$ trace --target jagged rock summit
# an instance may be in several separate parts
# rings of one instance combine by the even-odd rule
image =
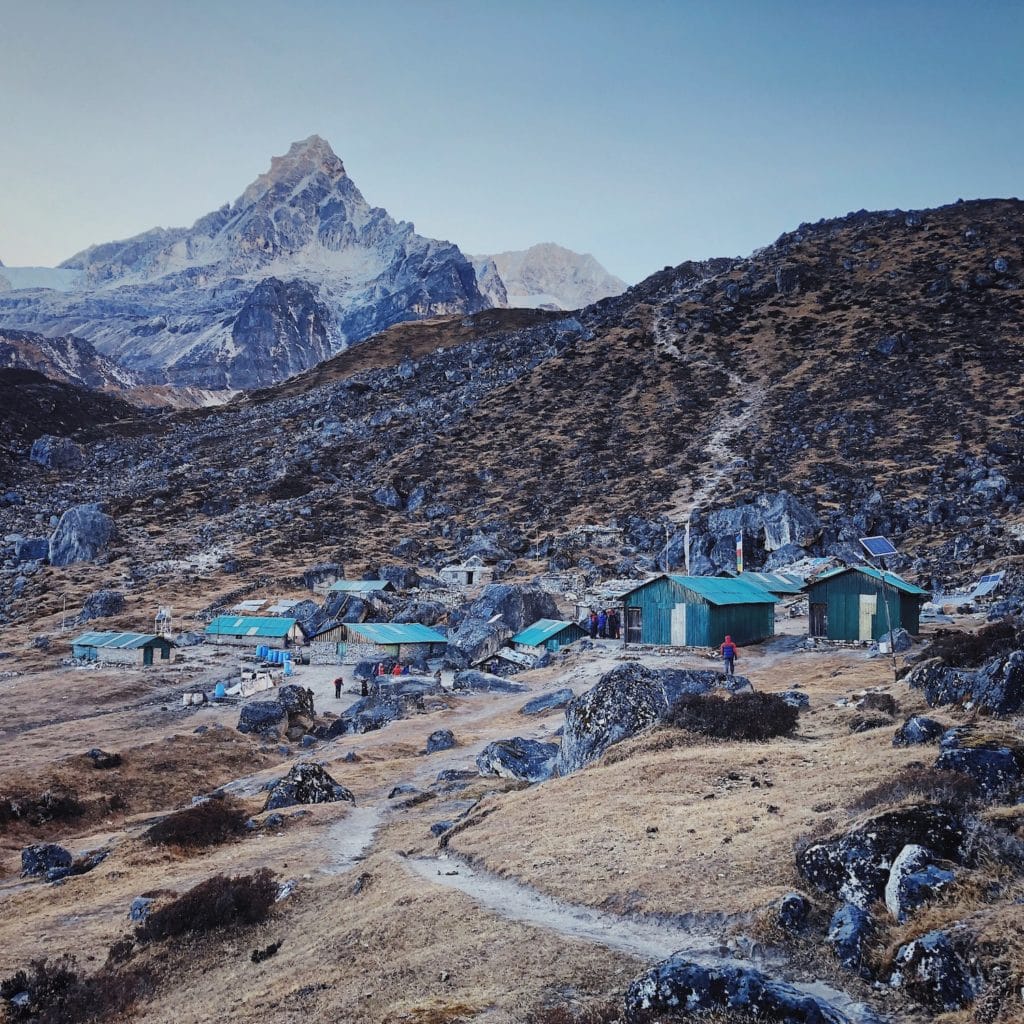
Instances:
[[[191,228],[153,229],[130,239],[93,246],[67,260],[59,269],[74,276],[74,289],[30,288],[0,294],[0,323],[53,335],[73,332],[149,382],[194,385],[207,388],[253,388],[288,377],[399,321],[478,311],[493,304],[480,294],[472,265],[454,244],[418,236],[412,223],[394,220],[386,211],[368,204],[327,142],[314,136],[295,144],[233,202],[199,219]]]
[[[592,255],[578,253],[553,243],[541,243],[521,251],[510,251],[492,255],[472,257],[480,288],[496,306],[566,310],[580,309],[604,298],[622,294],[627,288],[626,283],[606,270]]]

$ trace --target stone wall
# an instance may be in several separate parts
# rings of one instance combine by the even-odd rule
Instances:
[[[336,642],[322,641],[312,641],[308,648],[310,665],[342,665],[342,659],[338,652],[338,646]]]

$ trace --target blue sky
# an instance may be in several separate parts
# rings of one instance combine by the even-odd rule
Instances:
[[[1024,194],[1024,5],[1014,2],[701,2],[505,1],[291,2],[0,0],[0,258],[9,265],[54,264],[88,245],[162,226],[181,226],[234,198],[292,142],[316,133],[328,139],[367,198],[428,236],[452,239],[468,252],[494,252],[551,240],[592,254],[629,283],[684,259],[745,254],[800,223],[861,208],[926,207],[973,197]]]

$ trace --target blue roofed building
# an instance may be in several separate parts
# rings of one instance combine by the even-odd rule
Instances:
[[[418,623],[330,623],[310,639],[319,663],[355,664],[361,661],[390,660],[407,663],[443,655],[447,644],[446,637],[434,629]]]
[[[908,582],[893,572],[885,572],[868,565],[836,567],[820,574],[806,584],[809,606],[809,635],[839,641],[868,641],[881,639],[891,630],[902,628],[915,635],[920,631],[920,612],[922,604],[932,596],[928,591]]]
[[[622,596],[625,643],[671,646],[718,647],[728,634],[740,645],[758,642],[774,635],[776,596],[743,576],[730,578],[665,574],[639,584]]]
[[[148,667],[156,663],[170,661],[173,642],[163,636],[109,631],[88,631],[72,640],[72,656],[81,660]]]
[[[296,619],[286,617],[239,615],[229,614],[216,617],[206,627],[205,634],[208,642],[238,646],[265,646],[278,649],[303,643],[304,635]]]
[[[587,631],[577,623],[565,620],[540,619],[510,639],[514,648],[528,654],[540,654],[545,650],[555,650],[567,646],[587,635]]]

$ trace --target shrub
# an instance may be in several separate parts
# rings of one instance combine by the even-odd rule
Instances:
[[[997,656],[1008,653],[1024,644],[1024,629],[1020,629],[1009,619],[982,627],[976,633],[941,629],[936,631],[934,640],[923,653],[924,658],[938,657],[951,667],[974,668]]]
[[[711,695],[684,695],[675,702],[667,713],[666,721],[675,727],[717,738],[750,741],[758,741],[792,733],[798,721],[798,711],[777,694],[755,692],[735,695],[727,699]]]
[[[119,972],[103,969],[91,976],[81,977],[75,969],[75,958],[66,956],[53,961],[37,960],[0,983],[0,997],[7,1001],[7,1020],[14,1022],[32,1021],[36,1024],[82,1024],[116,1014],[125,1014],[143,995],[153,989],[152,975],[142,969]],[[16,1004],[10,1001],[21,993],[27,993],[27,999]]]
[[[244,810],[236,801],[228,799],[211,799],[169,815],[155,824],[144,833],[144,839],[152,845],[176,846],[187,849],[208,847],[220,844],[243,833],[248,816]]]
[[[922,800],[960,809],[974,805],[980,796],[980,790],[976,782],[969,776],[963,773],[939,770],[919,763],[912,763],[905,766],[883,782],[864,792],[851,806],[852,812],[859,813],[881,806]]]
[[[276,899],[278,888],[271,871],[263,867],[251,875],[232,877],[217,875],[199,884],[169,904],[153,912],[135,932],[140,941],[155,941],[191,933],[203,933],[229,926],[254,924],[266,919]]]
[[[51,789],[36,795],[17,794],[0,798],[0,827],[16,822],[24,822],[33,826],[39,826],[52,821],[65,821],[81,817],[86,810],[73,790]]]

